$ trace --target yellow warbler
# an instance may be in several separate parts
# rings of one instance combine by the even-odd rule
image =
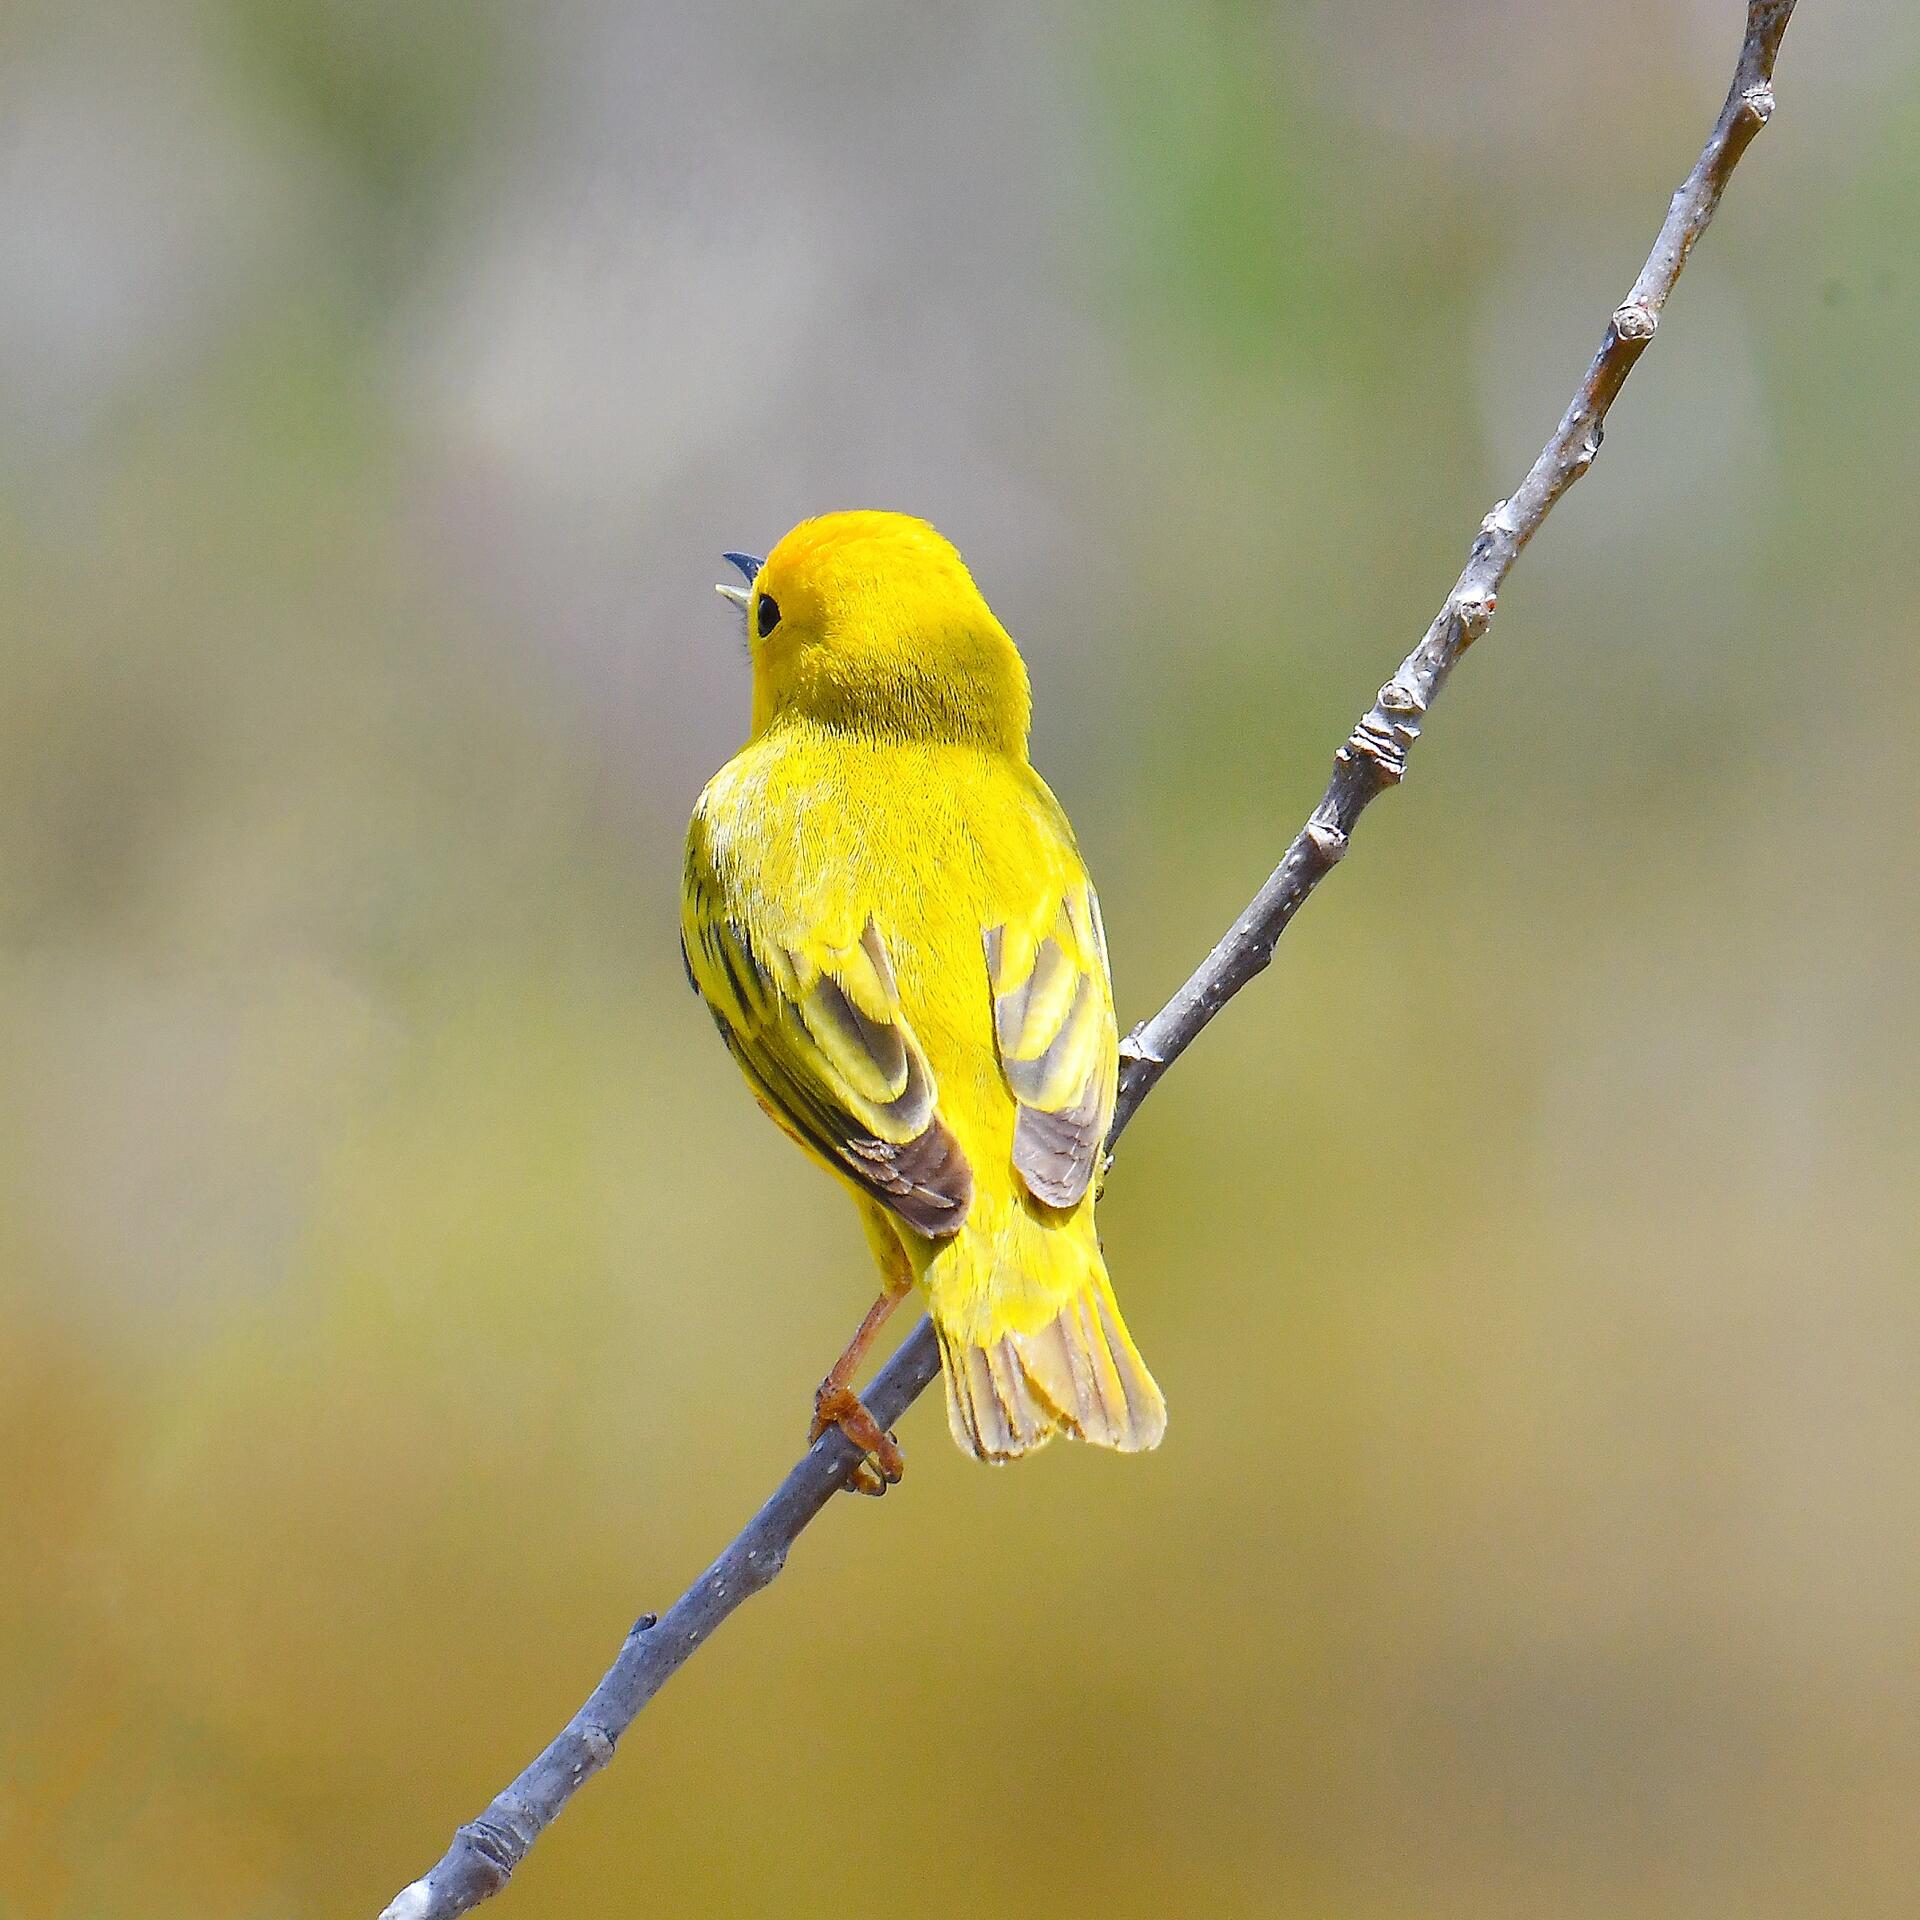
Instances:
[[[953,547],[926,522],[886,512],[845,512],[802,522],[762,561],[731,554],[750,587],[720,589],[744,608],[752,660],[751,739],[702,792],[690,824],[683,894],[683,945],[689,973],[764,1110],[853,1193],[882,1273],[883,1293],[816,1397],[815,1431],[839,1423],[870,1457],[859,1483],[870,1492],[899,1477],[900,1454],[850,1389],[852,1371],[893,1306],[917,1285],[938,1329],[953,1437],[982,1460],[1012,1459],[1063,1433],[1129,1452],[1155,1446],[1165,1430],[1164,1400],[1119,1317],[1094,1224],[1096,1169],[1117,1091],[1117,1036],[1100,908],[1062,808],[1028,761],[1029,687],[1023,663]]]

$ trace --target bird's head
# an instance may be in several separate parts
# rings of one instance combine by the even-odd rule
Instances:
[[[785,715],[875,735],[964,742],[1024,752],[1030,707],[1026,674],[1014,644],[991,612],[954,547],[922,519],[880,511],[849,511],[804,521],[783,537],[762,562],[742,553],[725,556],[748,580],[745,589],[724,584],[718,590],[743,610],[753,665],[753,733],[756,738]]]

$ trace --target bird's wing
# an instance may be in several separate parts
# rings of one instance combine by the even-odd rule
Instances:
[[[681,943],[689,975],[766,1109],[790,1133],[921,1234],[942,1238],[960,1229],[973,1195],[972,1168],[936,1109],[937,1089],[927,1059],[902,1010],[891,958],[871,918],[851,944],[765,939],[728,907],[718,877],[704,860],[689,859]]]
[[[1033,1198],[1051,1207],[1076,1206],[1090,1184],[1114,1110],[1118,1070],[1118,1043],[1105,939],[1096,894],[1076,860],[1074,875],[1040,895],[1029,914],[987,929],[984,936],[998,1050],[1004,1078],[1018,1105],[1012,1153],[1015,1168]]]

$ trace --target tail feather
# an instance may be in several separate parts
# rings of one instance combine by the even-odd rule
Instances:
[[[1082,1283],[1052,1319],[1029,1331],[1004,1331],[979,1344],[965,1340],[942,1322],[936,1301],[935,1320],[942,1349],[950,1425],[957,1443],[983,1460],[1002,1461],[1033,1451],[1059,1432],[1118,1451],[1142,1451],[1158,1445],[1167,1424],[1164,1399],[1128,1334],[1097,1253]]]

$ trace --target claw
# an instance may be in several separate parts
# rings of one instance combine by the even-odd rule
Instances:
[[[882,1496],[889,1486],[899,1483],[904,1473],[904,1456],[894,1434],[884,1430],[851,1388],[827,1378],[816,1395],[813,1420],[808,1434],[810,1443],[831,1427],[838,1427],[864,1456],[857,1462],[847,1482],[847,1489],[872,1497]]]

